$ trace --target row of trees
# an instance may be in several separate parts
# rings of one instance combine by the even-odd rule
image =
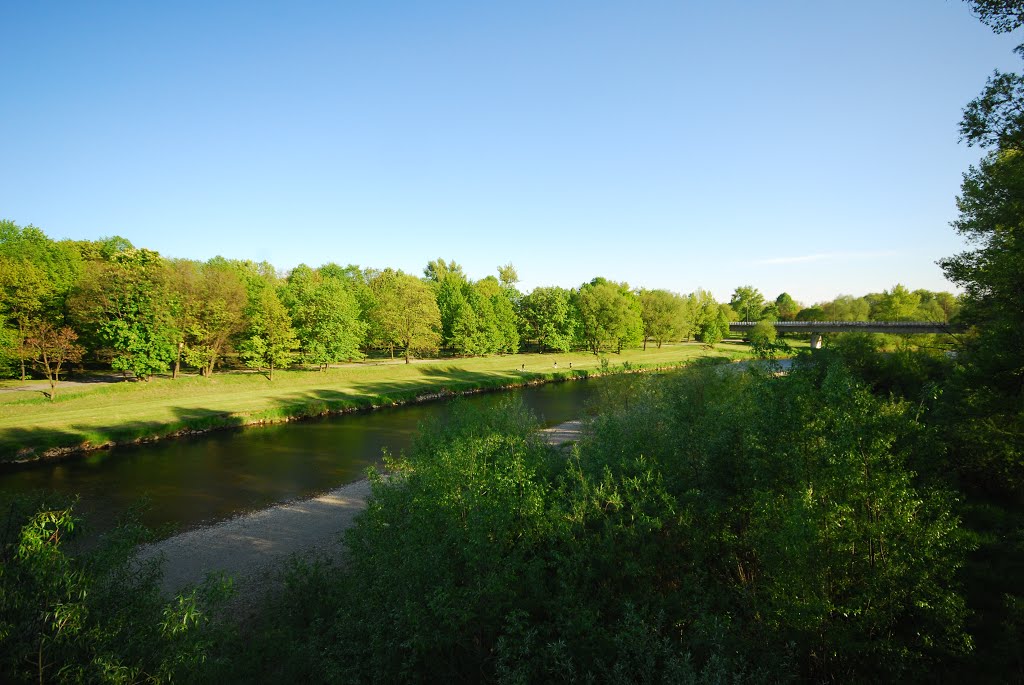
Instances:
[[[853,314],[823,313],[824,305],[804,310],[785,293],[770,303],[751,285],[737,288],[730,303],[719,303],[704,289],[685,296],[665,290],[632,289],[629,285],[599,277],[574,289],[541,286],[526,295],[515,288],[519,278],[511,264],[498,268],[498,275],[475,281],[467,277],[460,265],[440,259],[429,262],[422,278],[391,269],[378,270],[328,264],[315,269],[301,264],[282,278],[270,264],[215,258],[205,262],[167,258],[117,237],[91,241],[53,241],[37,228],[0,221],[0,365],[24,378],[31,362],[52,379],[69,364],[84,360],[143,378],[169,371],[176,377],[184,365],[209,376],[229,356],[273,376],[274,369],[298,362],[320,368],[373,353],[415,355],[443,350],[456,355],[489,355],[535,349],[543,352],[585,349],[597,353],[694,338],[713,345],[727,334],[730,320],[795,319],[811,313],[822,318],[949,318],[956,303],[948,293],[908,292],[903,286],[855,302],[870,302]],[[950,303],[946,310],[927,313],[923,307]]]
[[[958,314],[960,306],[959,298],[948,292],[936,292],[920,289],[911,291],[900,283],[880,293],[870,293],[861,297],[841,295],[831,301],[821,302],[805,308],[787,293],[782,293],[773,301],[768,301],[754,286],[741,286],[735,290],[729,304],[736,320],[751,321],[767,320],[794,321],[925,321],[948,323]]]

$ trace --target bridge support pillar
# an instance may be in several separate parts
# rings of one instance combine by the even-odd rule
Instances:
[[[810,344],[811,349],[822,349],[822,335],[818,333],[811,333]]]

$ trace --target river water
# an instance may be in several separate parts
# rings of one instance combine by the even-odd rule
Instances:
[[[0,490],[20,492],[43,489],[79,496],[78,512],[84,515],[93,531],[110,528],[125,511],[146,499],[149,503],[141,518],[149,527],[182,530],[297,498],[307,497],[362,478],[367,467],[380,463],[383,448],[395,455],[409,447],[420,423],[446,415],[450,401],[435,402],[268,426],[221,431],[141,445],[118,447],[55,463],[40,465],[0,475]],[[462,401],[485,405],[516,396],[548,427],[581,416],[602,380],[591,380],[548,384],[504,392],[469,396]]]

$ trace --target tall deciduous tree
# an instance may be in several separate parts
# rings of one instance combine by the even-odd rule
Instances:
[[[385,269],[371,279],[369,284],[373,294],[373,305],[368,313],[371,332],[376,345],[390,350],[393,357],[395,346],[402,348],[407,365],[414,354],[435,352],[440,344],[441,320],[434,291],[428,284],[408,274],[390,269]]]
[[[274,369],[290,364],[294,360],[298,341],[289,313],[281,301],[273,284],[267,283],[251,296],[248,315],[249,327],[240,349],[242,358],[249,367],[261,370],[265,368],[269,369],[269,380],[273,380]]]
[[[521,301],[521,308],[524,336],[537,342],[540,353],[549,350],[566,352],[570,350],[577,334],[578,316],[573,304],[572,291],[557,287],[537,287]]]
[[[795,320],[797,314],[800,310],[800,305],[787,293],[783,292],[776,298],[775,303],[778,318],[783,321],[791,321]]]
[[[520,328],[519,316],[516,310],[516,303],[521,296],[513,287],[517,277],[511,264],[498,268],[507,270],[501,281],[490,275],[474,284],[474,288],[487,300],[493,313],[495,337],[491,346],[495,352],[513,354],[519,352],[520,342],[519,328]]]
[[[595,355],[606,349],[614,347],[621,352],[622,347],[640,343],[642,339],[643,324],[640,312],[640,304],[626,284],[618,284],[599,277],[581,287],[577,293],[577,307],[580,313],[580,332],[583,342]]]
[[[399,344],[404,350],[405,362],[409,363],[411,354],[435,351],[439,343],[440,315],[437,305],[429,286],[413,276],[398,272],[395,279],[394,297],[393,304],[396,308],[392,313],[395,335]]]
[[[211,376],[220,357],[228,350],[232,338],[244,329],[244,315],[247,299],[247,291],[236,269],[225,260],[216,258],[204,263],[176,259],[171,264],[170,287],[173,295],[172,308],[176,319],[175,327],[178,332],[179,352],[183,354],[188,364],[199,368],[202,375]],[[180,359],[176,358],[174,375],[176,378]]]
[[[498,280],[503,288],[514,288],[519,281],[519,277],[516,268],[510,263],[498,267]]]
[[[155,373],[166,371],[176,355],[176,336],[169,306],[170,294],[167,282],[167,266],[158,253],[145,249],[130,249],[113,254],[109,261],[88,263],[80,288],[73,297],[71,305],[84,328],[92,332],[95,340],[110,352],[112,369],[131,373],[145,381]]]
[[[360,348],[364,342],[367,326],[360,318],[360,308],[355,298],[349,291],[344,281],[339,278],[326,276],[302,264],[289,274],[284,296],[292,315],[301,348],[302,358],[306,363],[315,364],[320,368],[326,368],[330,363],[361,358]]]
[[[6,255],[0,255],[0,314],[11,327],[11,350],[19,362],[21,379],[26,380],[26,366],[30,353],[26,343],[29,328],[32,324],[45,316],[45,303],[52,293],[52,289],[42,270],[27,260],[12,258]]]
[[[25,379],[25,366],[29,353],[25,340],[29,325],[45,321],[60,326],[67,322],[66,301],[80,274],[82,261],[77,249],[67,242],[54,242],[39,229],[31,225],[22,227],[9,220],[0,220],[0,328],[6,325],[18,332],[7,335],[11,338],[10,350],[13,356],[19,359],[21,378]]]
[[[967,106],[959,129],[966,144],[990,148],[985,157],[965,173],[958,202],[959,216],[952,226],[973,248],[939,262],[948,278],[964,290],[960,320],[972,326],[972,335],[966,336],[957,359],[960,370],[946,395],[954,454],[963,470],[985,486],[1021,498],[1024,491],[1024,381],[1024,285],[1024,76],[994,72],[981,95]],[[970,0],[979,17],[999,33],[1012,30],[1024,24],[1024,4],[1018,0]],[[1024,56],[1024,45],[1015,50]]]
[[[877,321],[906,321],[914,319],[921,303],[920,297],[917,293],[909,291],[903,284],[898,284],[889,290],[884,291],[872,311],[871,318]]]
[[[645,350],[648,340],[656,342],[659,349],[666,340],[680,337],[679,334],[682,329],[685,316],[685,305],[683,299],[677,294],[664,290],[642,290],[637,294],[641,305],[641,315],[643,323],[643,345]]]
[[[750,285],[737,287],[734,291],[730,305],[743,321],[755,321],[760,320],[765,306],[765,300],[763,294],[757,289]]]

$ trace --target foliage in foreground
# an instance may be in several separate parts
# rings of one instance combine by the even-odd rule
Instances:
[[[129,520],[90,552],[71,553],[68,545],[79,532],[80,524],[69,503],[26,498],[5,502],[0,530],[0,680],[7,682],[86,682],[119,683],[188,681],[205,664],[215,644],[223,644],[227,633],[210,619],[227,593],[227,585],[214,580],[169,602],[161,599],[158,588],[160,573],[158,563],[140,563],[132,559],[137,545],[148,537],[143,528]]]
[[[351,556],[345,571],[318,565],[296,571],[277,611],[268,612],[242,663],[252,670],[224,674],[240,680],[387,681],[446,680],[508,682],[563,681],[664,682],[892,679],[924,679],[972,647],[964,628],[966,611],[954,579],[968,547],[946,493],[916,483],[906,464],[909,454],[930,442],[906,403],[876,399],[839,366],[801,369],[779,379],[713,368],[630,382],[594,424],[594,435],[568,456],[531,438],[529,418],[513,406],[483,416],[464,408],[450,423],[431,427],[410,454],[394,461],[390,479],[376,479],[372,504],[348,538]]]

